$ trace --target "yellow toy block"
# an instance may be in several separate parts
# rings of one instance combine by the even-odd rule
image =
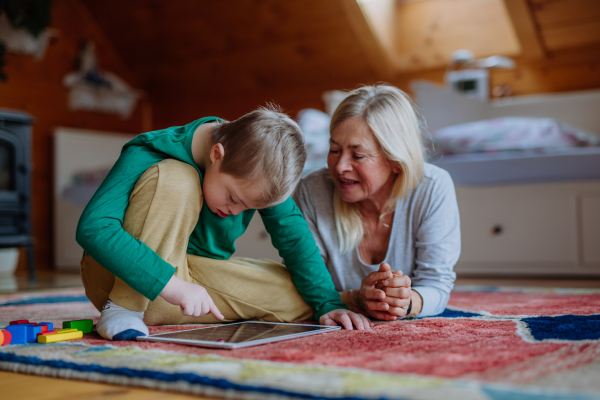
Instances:
[[[66,329],[62,329],[56,330],[57,335],[58,334],[63,333],[75,332],[79,330],[77,329],[72,328],[68,328]]]
[[[71,330],[67,329],[71,332],[61,333],[58,330],[56,334],[44,335],[39,335],[36,340],[40,343],[50,343],[75,339],[82,338],[83,332],[79,331],[75,329]]]

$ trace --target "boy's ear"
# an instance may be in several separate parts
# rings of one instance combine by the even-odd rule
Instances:
[[[225,151],[224,153],[224,148],[221,143],[217,143],[211,148],[210,155],[211,162],[214,163],[218,161],[222,161],[224,157]]]

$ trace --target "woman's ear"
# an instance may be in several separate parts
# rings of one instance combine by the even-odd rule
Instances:
[[[214,164],[215,162],[222,161],[224,157],[225,151],[224,153],[224,148],[221,143],[217,143],[211,148],[210,155],[211,162]]]
[[[401,173],[402,172],[402,168],[399,163],[394,163],[392,167],[392,169],[393,173],[397,175]]]

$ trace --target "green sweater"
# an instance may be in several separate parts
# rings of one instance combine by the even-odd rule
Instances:
[[[158,296],[176,270],[141,241],[134,238],[122,228],[129,197],[137,181],[147,169],[165,159],[173,158],[196,167],[202,182],[203,173],[194,162],[191,149],[193,134],[201,124],[220,120],[215,117],[206,117],[186,125],[140,134],[125,145],[119,158],[85,209],[79,221],[76,236],[77,241],[89,255],[110,272],[121,279],[134,289],[152,301]],[[302,214],[290,197],[281,204],[258,211],[275,247],[284,261],[299,292],[307,303],[314,308],[316,318],[334,309],[346,308],[334,286]],[[198,221],[189,239],[187,253],[212,259],[227,260],[235,251],[235,240],[244,233],[256,210],[252,209],[223,218],[211,212],[208,207],[202,207]]]

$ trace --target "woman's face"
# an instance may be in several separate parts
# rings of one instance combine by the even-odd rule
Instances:
[[[328,157],[328,168],[333,179],[338,188],[342,200],[352,203],[367,200],[372,200],[379,203],[386,202],[391,192],[395,175],[400,172],[399,166],[392,168],[371,130],[361,118],[354,117],[341,122],[331,134],[330,145],[330,151]]]

